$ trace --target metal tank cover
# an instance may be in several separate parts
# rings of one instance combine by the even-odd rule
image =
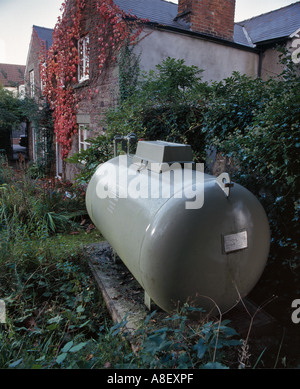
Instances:
[[[251,291],[259,279],[265,267],[269,252],[270,238],[269,224],[263,207],[253,194],[237,183],[232,183],[228,173],[222,173],[218,178],[204,173],[203,164],[194,164],[191,146],[161,141],[139,141],[135,155],[119,155],[99,166],[89,183],[86,195],[87,210],[91,219],[145,291],[145,301],[149,307],[152,301],[165,311],[171,313],[179,306],[187,302],[193,307],[202,308],[209,313],[217,308],[222,312],[229,310],[243,297]]]

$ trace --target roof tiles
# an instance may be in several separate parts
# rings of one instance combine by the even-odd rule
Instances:
[[[253,43],[257,44],[275,39],[279,39],[288,37],[300,28],[300,0],[298,2],[271,12],[266,13],[252,18],[238,23],[246,29]]]
[[[0,64],[0,84],[4,86],[5,87],[15,87],[19,85],[24,84],[24,80],[25,66],[21,65],[5,64]]]
[[[253,44],[257,44],[274,39],[287,37],[300,28],[300,1],[291,5],[279,9],[235,24],[234,35],[234,42],[246,46],[253,47]],[[156,23],[163,26],[175,28],[190,32],[190,26],[183,21],[175,20],[178,10],[178,5],[165,0],[114,0],[115,4],[119,6],[124,11],[138,17],[147,19],[152,23]]]
[[[48,49],[52,46],[53,42],[53,29],[42,27],[34,25],[33,28],[36,32],[40,40],[46,43],[46,49]]]

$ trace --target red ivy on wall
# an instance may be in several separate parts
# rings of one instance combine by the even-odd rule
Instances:
[[[61,146],[63,160],[67,157],[72,145],[72,136],[78,132],[76,117],[77,110],[80,97],[75,91],[74,87],[78,82],[78,66],[79,62],[78,41],[81,37],[84,21],[84,12],[88,6],[93,7],[91,14],[96,24],[89,32],[90,47],[97,52],[93,55],[97,62],[97,72],[93,74],[93,79],[100,77],[105,67],[116,61],[117,55],[124,43],[128,41],[132,44],[136,44],[139,36],[143,29],[145,20],[139,20],[134,16],[127,14],[114,4],[113,0],[66,0],[62,6],[62,17],[58,19],[53,36],[53,44],[46,57],[43,53],[40,60],[41,66],[41,77],[43,85],[43,93],[46,97],[53,111],[54,127],[57,141]],[[89,96],[94,92],[89,89]]]

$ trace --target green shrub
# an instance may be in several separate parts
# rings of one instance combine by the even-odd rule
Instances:
[[[184,60],[177,60],[168,57],[160,64],[156,66],[156,71],[151,71],[142,78],[128,98],[122,100],[118,106],[108,111],[106,119],[106,125],[109,133],[125,135],[132,132],[140,138],[147,140],[161,140],[174,141],[186,143],[189,138],[187,134],[191,126],[199,120],[200,112],[198,108],[198,95],[207,87],[206,83],[201,83],[201,70],[194,66],[188,66],[184,64]]]
[[[62,367],[104,368],[117,368],[124,369],[128,368],[157,369],[184,369],[211,368],[226,369],[238,365],[238,350],[242,344],[235,330],[228,326],[229,321],[201,322],[196,326],[192,326],[187,319],[187,313],[193,308],[187,307],[182,312],[166,318],[160,325],[152,325],[150,321],[155,321],[155,311],[147,316],[142,327],[133,333],[129,333],[125,326],[126,319],[109,327],[101,327],[98,339],[80,343],[76,345],[73,341],[68,342],[57,357],[56,362]],[[72,347],[79,349],[83,348],[83,352],[72,356]],[[134,352],[129,348],[130,341],[133,345]],[[227,355],[230,349],[231,355]],[[87,361],[86,355],[90,356]]]
[[[100,164],[105,162],[113,157],[113,134],[107,134],[105,135],[100,135],[94,138],[88,140],[91,145],[88,149],[75,154],[71,157],[67,158],[67,162],[74,163],[81,167],[81,171],[76,178],[76,183],[85,185],[90,180],[96,169]]]
[[[22,120],[21,104],[21,100],[14,96],[12,92],[7,90],[0,84],[0,148],[2,153],[9,157],[10,157],[12,153],[11,140],[11,134],[12,130],[20,124]]]
[[[254,86],[254,82],[250,80],[241,84],[238,78],[234,79],[237,85],[232,89],[242,90],[240,94],[241,100],[236,109],[243,112],[248,100],[247,96],[251,96],[252,105],[249,104],[248,119],[242,114],[243,120],[239,125],[239,118],[234,122],[229,112],[224,112],[223,125],[219,126],[218,114],[212,115],[206,120],[212,123],[208,137],[218,150],[235,161],[236,169],[232,172],[234,180],[242,184],[255,194],[263,205],[267,213],[270,224],[272,235],[271,258],[279,258],[283,264],[289,264],[293,270],[300,267],[299,245],[299,217],[300,201],[299,197],[300,189],[299,179],[300,163],[299,153],[300,143],[300,113],[299,74],[287,70],[280,79],[270,80],[266,82],[258,81],[259,89],[264,89],[260,94]],[[230,92],[232,86],[227,90],[225,81],[224,94],[221,100],[227,96],[231,96]],[[214,110],[218,101],[213,102]],[[229,102],[232,97],[228,97]]]
[[[199,92],[207,88],[206,83],[201,83],[201,70],[194,66],[186,66],[183,60],[177,60],[167,57],[161,64],[156,66],[156,70],[142,76],[138,82],[134,77],[133,85],[122,84],[121,98],[117,107],[114,107],[107,111],[105,124],[106,130],[105,134],[89,140],[92,146],[87,150],[79,153],[68,159],[68,162],[77,163],[84,161],[85,165],[77,178],[78,182],[83,183],[88,182],[98,165],[113,157],[113,148],[112,143],[115,135],[126,135],[130,133],[135,133],[138,139],[153,140],[157,139],[184,143],[190,143],[195,146],[195,160],[204,158],[204,137],[200,131],[196,133],[190,130],[194,123],[198,123],[201,114],[198,103]],[[126,77],[127,82],[131,77]],[[129,88],[128,93],[124,89]]]
[[[220,141],[227,138],[230,134],[234,135],[237,130],[243,135],[247,131],[247,127],[253,123],[255,113],[264,107],[270,97],[271,91],[267,83],[258,78],[254,79],[245,75],[242,75],[237,72],[233,72],[232,76],[221,81],[212,83],[210,87],[206,89],[206,93],[202,97],[202,111],[203,117],[201,125],[201,130],[205,135],[206,146],[210,146],[216,137]]]
[[[46,236],[55,232],[69,231],[73,228],[79,228],[75,221],[80,221],[82,215],[86,215],[84,192],[80,188],[67,183],[58,181],[51,179],[39,179],[33,180],[26,174],[17,177],[6,163],[2,163],[0,167],[0,176],[3,182],[0,186],[0,225],[1,237],[5,234],[7,240],[13,240],[18,236],[28,235],[36,237]]]
[[[229,326],[230,321],[217,321],[199,320],[193,323],[190,319],[191,314],[193,315],[202,310],[186,306],[181,311],[175,314],[162,320],[160,324],[152,324],[151,321],[155,322],[155,311],[146,318],[143,327],[135,333],[135,337],[138,347],[138,351],[131,363],[135,368],[141,367],[145,368],[160,369],[168,368],[173,369],[217,368],[228,368],[227,363],[236,365],[238,363],[236,355],[233,353],[231,362],[228,353],[229,349],[234,350],[239,348],[242,344],[235,330]],[[227,355],[226,363],[224,356]]]

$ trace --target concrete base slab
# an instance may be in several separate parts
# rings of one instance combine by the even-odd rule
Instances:
[[[126,328],[130,331],[134,331],[142,325],[143,321],[149,313],[147,307],[143,304],[144,298],[144,291],[130,273],[120,259],[114,260],[114,252],[107,242],[101,242],[93,245],[88,245],[87,250],[89,258],[89,265],[99,288],[101,291],[106,304],[114,322],[122,322],[125,318],[127,322]]]
[[[107,306],[114,322],[121,322],[126,318],[127,323],[126,326],[128,331],[134,331],[140,327],[145,319],[150,313],[149,309],[145,305],[143,288],[140,286],[120,259],[116,258],[112,249],[107,242],[101,242],[86,246],[89,259],[89,265],[96,281],[102,293]],[[275,325],[275,320],[260,307],[247,299],[243,299],[235,307],[225,314],[222,315],[222,320],[226,319],[230,320],[230,326],[234,328],[242,337],[246,337],[249,331],[253,334],[258,331],[269,331],[271,326]],[[152,310],[156,310],[156,321],[159,322],[163,319],[168,317],[168,314],[152,303]],[[218,316],[215,320],[220,320]]]

